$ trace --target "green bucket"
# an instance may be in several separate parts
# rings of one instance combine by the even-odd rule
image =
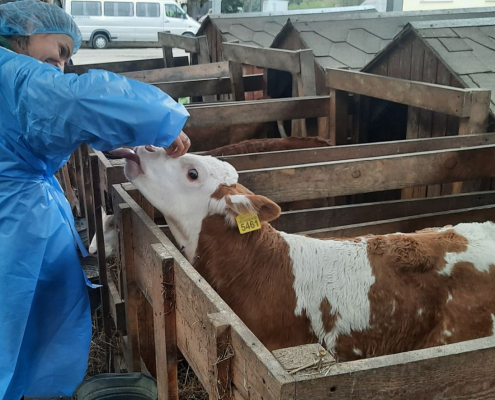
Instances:
[[[106,374],[101,374],[91,378],[81,383],[74,394],[74,398],[78,400],[156,400],[158,395],[156,381],[152,377],[139,373],[135,373],[117,374],[110,373]]]

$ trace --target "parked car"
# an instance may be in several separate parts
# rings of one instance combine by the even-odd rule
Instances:
[[[201,25],[184,12],[174,0],[152,0],[144,1],[140,0],[128,1],[82,0],[67,0],[65,4],[65,10],[71,15],[81,31],[83,40],[89,42],[95,49],[104,49],[110,41],[128,41],[132,42],[147,41],[157,41],[157,32],[166,32],[187,36],[194,36]]]

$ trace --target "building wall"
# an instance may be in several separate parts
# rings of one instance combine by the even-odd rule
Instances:
[[[403,11],[430,10],[455,9],[464,8],[487,7],[495,7],[495,0],[403,0]]]

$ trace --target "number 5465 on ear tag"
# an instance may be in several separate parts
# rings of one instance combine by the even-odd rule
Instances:
[[[248,214],[241,214],[236,217],[236,219],[240,233],[242,234],[261,229],[261,224],[258,215],[255,213],[252,213]]]

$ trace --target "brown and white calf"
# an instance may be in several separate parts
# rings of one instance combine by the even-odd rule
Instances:
[[[165,216],[178,243],[185,248],[186,257],[263,343],[271,350],[319,341],[340,360],[349,360],[407,351],[493,335],[495,323],[495,225],[491,222],[462,224],[452,227],[426,230],[411,234],[396,234],[359,237],[341,240],[320,240],[277,231],[267,223],[279,216],[279,207],[265,197],[256,195],[237,183],[238,174],[231,165],[211,157],[188,155],[175,159],[168,157],[162,149],[148,146],[136,148],[136,152],[121,150],[121,154],[128,158],[125,169],[126,176]],[[236,225],[235,216],[254,210],[262,222],[261,229],[241,235]]]
[[[325,147],[330,147],[333,145],[329,140],[318,137],[284,137],[286,138],[254,139],[246,140],[241,142],[228,145],[204,152],[203,155],[220,156],[236,155],[243,154],[289,150],[290,150]]]

